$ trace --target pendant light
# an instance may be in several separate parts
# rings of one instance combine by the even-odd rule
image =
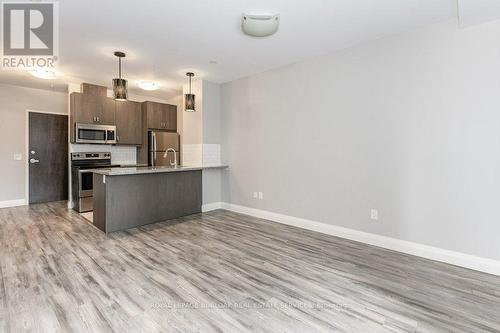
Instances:
[[[191,93],[191,82],[192,78],[194,75],[194,73],[190,72],[189,72],[185,75],[189,77],[189,93],[187,94],[185,94],[185,111],[188,112],[195,112],[195,95]]]
[[[127,99],[127,80],[121,78],[122,68],[121,59],[125,57],[125,53],[119,51],[115,51],[114,54],[119,60],[119,78],[112,79],[113,87],[114,99],[118,101],[126,101]]]

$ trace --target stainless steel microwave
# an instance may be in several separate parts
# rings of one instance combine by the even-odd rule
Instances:
[[[116,144],[116,126],[109,125],[105,125],[85,124],[77,123],[75,127],[75,133],[76,143],[99,144]]]

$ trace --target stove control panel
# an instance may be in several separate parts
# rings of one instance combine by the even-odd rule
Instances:
[[[109,152],[74,152],[76,153],[71,153],[71,160],[111,160],[111,153]]]

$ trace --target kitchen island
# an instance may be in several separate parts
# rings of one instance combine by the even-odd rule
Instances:
[[[201,212],[202,202],[202,172],[206,169],[223,169],[228,167],[223,165],[215,166],[194,166],[110,168],[92,170],[94,187],[94,203],[93,222],[95,226],[104,232],[108,233],[176,218]]]

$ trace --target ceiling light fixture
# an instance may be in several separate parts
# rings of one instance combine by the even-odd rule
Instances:
[[[188,112],[195,112],[195,96],[191,91],[191,80],[195,73],[189,72],[185,75],[189,77],[189,93],[187,94],[185,94],[185,111]]]
[[[126,101],[127,99],[127,80],[121,78],[122,68],[121,59],[125,57],[125,53],[119,51],[115,51],[114,54],[119,60],[119,78],[116,78],[112,80],[113,87],[114,99],[118,101]]]
[[[51,80],[56,78],[56,75],[54,70],[45,68],[43,67],[35,67],[37,68],[29,69],[28,71],[31,75],[35,76],[35,77],[47,80]]]
[[[158,90],[160,87],[160,83],[155,81],[144,80],[140,80],[137,84],[139,88],[143,89],[144,90],[151,91]]]
[[[279,14],[273,14],[275,15],[267,14],[243,14],[242,23],[242,31],[246,34],[250,36],[257,37],[264,37],[272,35],[278,30],[280,18]]]

